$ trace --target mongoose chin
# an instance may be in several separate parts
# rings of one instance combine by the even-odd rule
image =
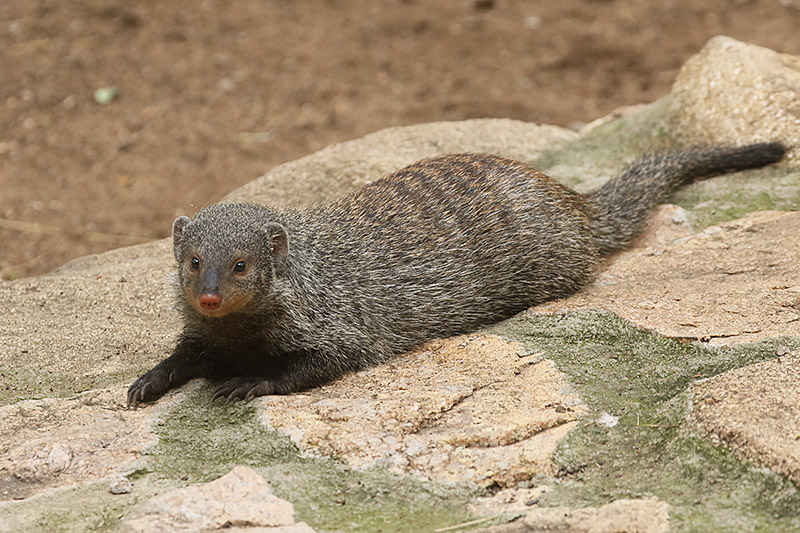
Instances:
[[[400,170],[327,205],[300,210],[280,210],[253,204],[216,204],[199,211],[194,220],[180,216],[173,224],[174,255],[179,266],[175,284],[185,325],[173,353],[129,386],[128,406],[153,401],[192,378],[227,379],[211,397],[244,400],[267,394],[286,394],[323,384],[350,372],[381,363],[428,340],[465,333],[506,318],[544,301],[569,295],[590,282],[602,257],[625,246],[642,228],[650,210],[681,185],[718,174],[759,167],[780,161],[786,149],[777,142],[735,147],[713,147],[642,156],[599,189],[584,196],[522,163],[489,154],[455,154],[424,160]]]

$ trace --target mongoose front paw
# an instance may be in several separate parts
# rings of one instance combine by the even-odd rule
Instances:
[[[139,403],[151,402],[156,400],[165,394],[173,381],[171,372],[163,369],[155,368],[135,381],[128,389],[127,402],[128,407],[137,407]]]
[[[225,398],[228,402],[238,400],[249,401],[256,397],[271,394],[276,390],[271,381],[256,377],[240,377],[228,381],[217,389],[212,395],[211,400],[212,402],[220,398]]]

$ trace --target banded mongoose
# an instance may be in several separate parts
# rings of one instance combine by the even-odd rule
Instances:
[[[128,405],[153,401],[194,377],[229,378],[211,397],[248,400],[259,395],[291,393],[326,383],[348,372],[379,364],[430,339],[462,334],[501,320],[546,300],[566,296],[589,283],[602,257],[625,246],[642,228],[649,210],[682,184],[717,174],[763,166],[779,161],[786,151],[780,143],[765,143],[738,147],[722,147],[643,156],[596,191],[583,196],[522,163],[493,155],[473,153],[441,156],[417,162],[329,204],[300,210],[278,209],[247,203],[213,205],[199,211],[194,220],[182,215],[173,224],[174,253],[178,263],[177,288],[185,326],[173,354],[132,384],[128,393]]]

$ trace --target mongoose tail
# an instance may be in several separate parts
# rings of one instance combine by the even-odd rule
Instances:
[[[780,142],[747,145],[739,147],[719,147],[704,149],[696,148],[670,153],[646,154],[624,169],[618,177],[608,182],[599,189],[587,195],[587,201],[593,210],[594,228],[601,253],[607,254],[625,246],[640,232],[650,211],[655,205],[665,202],[673,191],[682,185],[721,174],[762,167],[780,161],[787,150]]]

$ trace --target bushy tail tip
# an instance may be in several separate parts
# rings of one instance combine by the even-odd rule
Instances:
[[[780,161],[788,150],[781,142],[767,142],[740,146],[730,146],[706,148],[692,148],[671,153],[646,154],[624,169],[620,176],[607,182],[604,186],[588,195],[589,202],[594,206],[594,223],[597,240],[602,253],[609,253],[627,244],[641,229],[648,213],[653,206],[664,201],[674,189],[696,180],[732,172],[763,167]]]
[[[720,172],[732,171],[749,168],[757,168],[778,162],[785,156],[787,149],[781,142],[767,142],[765,143],[758,143],[737,147],[730,148],[730,153],[726,158],[729,168]]]

